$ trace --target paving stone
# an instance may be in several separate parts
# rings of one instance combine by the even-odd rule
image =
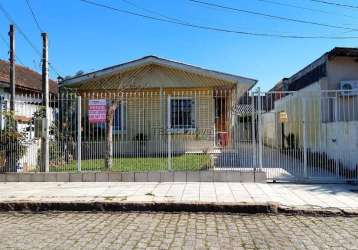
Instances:
[[[33,182],[44,182],[45,178],[45,174],[43,173],[33,173],[35,174],[31,175],[32,179],[30,180]]]
[[[99,182],[108,182],[109,178],[109,173],[105,172],[99,172],[95,173],[95,178],[96,180],[94,181]]]
[[[57,182],[69,182],[70,180],[70,174],[68,173],[57,173]]]
[[[7,173],[6,176],[6,182],[18,182],[19,180],[19,174],[15,173]]]
[[[186,182],[187,180],[187,172],[185,171],[175,171],[174,174],[174,182]]]
[[[82,180],[82,173],[70,173],[70,179],[69,177],[70,182],[81,182]]]
[[[109,182],[121,182],[122,180],[122,173],[118,172],[112,172],[110,173],[109,174]]]
[[[96,177],[95,173],[87,172],[83,172],[82,175],[82,181],[85,182],[94,182],[96,181]]]
[[[132,172],[123,172],[122,175],[122,182],[134,182],[134,173]]]
[[[22,182],[31,182],[32,178],[32,174],[30,173],[24,173],[19,176],[19,181]]]
[[[358,249],[358,217],[333,217],[269,215],[260,214],[256,215],[249,215],[214,213],[184,213],[140,212],[92,213],[68,212],[64,213],[54,212],[50,213],[0,213],[0,235],[2,240],[1,249],[140,249]]]
[[[44,173],[44,181],[47,182],[55,182],[57,181],[57,177],[56,173]]]
[[[214,180],[214,172],[212,171],[200,171],[200,181],[203,182],[213,182]]]
[[[161,172],[160,175],[160,182],[173,182],[174,180],[174,172],[170,171],[164,171],[166,172]]]
[[[160,177],[161,173],[160,172],[152,171],[150,172],[148,172],[147,175],[147,181],[150,182],[160,182]]]
[[[188,171],[187,174],[187,182],[199,182],[200,180],[200,172],[198,171]]]
[[[137,182],[147,182],[148,180],[148,173],[146,172],[138,172],[134,173],[134,181]]]

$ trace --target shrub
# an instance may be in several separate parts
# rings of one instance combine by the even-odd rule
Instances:
[[[7,172],[12,172],[16,171],[16,166],[19,160],[25,155],[27,147],[26,146],[26,137],[25,133],[17,131],[17,123],[13,112],[5,111],[1,113],[5,120],[5,124],[4,128],[0,128],[0,151],[5,158],[4,165],[0,167],[2,167],[2,171]]]

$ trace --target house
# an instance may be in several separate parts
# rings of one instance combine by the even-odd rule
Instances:
[[[40,102],[40,97],[42,89],[42,75],[34,71],[29,68],[24,67],[20,65],[15,65],[15,77],[16,83],[15,94],[16,92],[15,111],[16,119],[19,124],[19,129],[23,129],[28,123],[31,119],[33,114],[37,109]],[[9,108],[10,87],[9,72],[10,65],[8,61],[0,60],[0,100],[2,109]],[[51,94],[58,94],[58,84],[54,81],[50,79],[49,86],[50,86],[49,90]],[[0,119],[0,127],[2,127],[1,123],[3,119]]]
[[[169,150],[175,154],[193,152],[207,152],[230,144],[232,129],[235,120],[232,115],[232,108],[235,104],[238,97],[254,86],[257,81],[249,78],[202,68],[153,56],[148,56],[140,59],[117,65],[65,80],[60,85],[66,88],[75,89],[82,97],[83,133],[82,137],[83,147],[88,149],[82,152],[85,156],[90,151],[102,155],[105,148],[103,142],[105,134],[106,120],[111,104],[115,103],[115,111],[113,123],[114,154],[163,154]]]
[[[16,82],[15,95],[15,118],[17,122],[17,131],[26,133],[27,141],[27,149],[25,155],[20,159],[20,163],[25,170],[29,170],[36,167],[37,163],[37,156],[40,143],[39,139],[35,138],[35,134],[39,134],[42,126],[36,126],[32,120],[35,112],[39,110],[39,108],[42,104],[41,92],[42,90],[42,75],[28,68],[16,64],[15,69],[15,78]],[[8,111],[10,108],[10,89],[9,70],[10,66],[8,61],[0,60],[0,135],[2,136],[1,132],[4,131],[6,122],[2,111]],[[58,84],[54,81],[50,80],[49,87],[50,94],[55,95],[58,93]],[[54,117],[50,117],[50,121],[52,121]]]
[[[280,81],[268,93],[268,98],[274,101],[270,111],[265,114],[263,118],[265,144],[270,146],[283,148],[290,147],[301,149],[305,147],[312,153],[322,155],[350,169],[358,169],[358,48],[343,48],[337,47],[326,53],[293,75]],[[289,143],[285,138],[291,138]]]

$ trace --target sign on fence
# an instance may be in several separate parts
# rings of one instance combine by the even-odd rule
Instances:
[[[88,111],[89,123],[93,123],[91,124],[98,123],[105,123],[106,121],[107,107],[107,103],[106,99],[92,99],[88,101],[89,106]]]

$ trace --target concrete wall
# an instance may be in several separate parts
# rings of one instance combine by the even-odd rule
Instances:
[[[325,153],[332,159],[336,159],[340,162],[346,167],[352,170],[358,168],[358,121],[354,121],[350,122],[344,122],[322,123],[321,144],[320,151]]]
[[[339,83],[344,80],[358,80],[358,63],[355,58],[341,57],[335,57],[327,61],[327,71],[328,79],[327,84],[323,85],[322,84],[322,89],[336,90],[339,89]]]
[[[277,119],[278,113],[274,111],[266,113],[265,112],[262,116],[263,132],[263,144],[272,147],[276,147],[280,144],[281,140],[280,141],[281,136],[280,129],[280,125]]]

